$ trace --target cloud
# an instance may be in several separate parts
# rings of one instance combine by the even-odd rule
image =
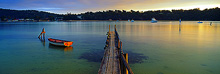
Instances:
[[[28,9],[48,11],[58,13],[64,13],[69,12],[76,13],[80,13],[88,11],[95,11],[112,10],[116,10],[114,9],[123,10],[140,10],[158,9],[177,8],[182,8],[186,7],[190,8],[190,6],[192,6],[196,7],[195,5],[199,6],[198,7],[202,5],[214,5],[220,7],[220,0],[179,0],[0,0],[0,8],[19,9]]]

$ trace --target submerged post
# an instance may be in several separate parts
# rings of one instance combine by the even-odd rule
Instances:
[[[39,39],[41,39],[42,41],[45,41],[45,33],[46,33],[45,30],[43,27],[42,31],[38,37]],[[42,37],[44,37],[42,38]],[[42,36],[43,35],[43,36]]]

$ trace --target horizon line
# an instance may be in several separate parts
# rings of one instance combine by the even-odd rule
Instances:
[[[195,8],[186,9],[182,8],[177,9],[179,8],[173,9],[175,8],[171,9],[173,8],[167,9],[153,9],[141,10],[137,10],[129,9],[131,10],[121,9],[113,9],[103,10],[93,11],[89,11],[78,13],[74,13],[70,12],[62,13],[53,12],[49,11],[39,10],[36,9],[35,11],[41,11],[50,13],[63,15],[68,14],[76,14],[77,15],[82,14],[88,12],[94,12],[92,13],[96,12],[100,12],[112,10],[115,11],[115,10],[119,10],[123,11],[123,10],[127,12],[132,11],[146,12],[149,11],[157,11],[166,10],[170,11],[175,10],[189,10],[198,9],[202,11],[208,9],[220,8],[220,7],[216,7],[206,8],[201,9],[200,7],[197,7]],[[15,10],[21,11],[30,10],[35,10],[33,9],[12,9],[4,8],[0,8],[1,9]]]

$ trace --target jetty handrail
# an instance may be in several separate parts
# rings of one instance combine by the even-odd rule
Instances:
[[[115,26],[115,35],[116,47],[120,47],[118,46],[118,42],[120,41],[119,35],[117,31],[116,24]]]
[[[119,55],[123,62],[123,63],[126,68],[128,70],[129,74],[134,74],[127,61],[127,63],[125,58],[123,54],[123,51],[122,51],[121,47],[119,48],[119,53],[121,54]],[[115,36],[116,36],[116,41],[120,41],[119,34],[118,35],[117,29],[115,25]],[[118,45],[118,44],[117,44]],[[118,47],[118,46],[117,46]]]
[[[123,63],[128,71],[129,73],[130,74],[134,74],[128,63],[127,63],[123,54],[122,52],[121,55],[122,56],[120,56],[123,62]]]
[[[120,40],[119,37],[119,35],[115,26],[115,35],[118,40]]]

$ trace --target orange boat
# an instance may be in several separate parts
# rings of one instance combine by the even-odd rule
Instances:
[[[68,41],[56,39],[48,38],[48,39],[50,42],[50,44],[60,46],[67,46],[68,47],[72,45],[73,43],[73,41]]]

